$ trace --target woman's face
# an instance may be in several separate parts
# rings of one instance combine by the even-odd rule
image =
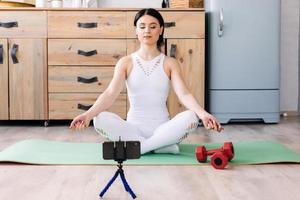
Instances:
[[[136,33],[139,40],[141,42],[148,45],[152,45],[156,44],[158,40],[160,35],[162,34],[163,28],[164,27],[160,27],[159,21],[156,18],[149,15],[144,15],[137,21],[136,28]]]

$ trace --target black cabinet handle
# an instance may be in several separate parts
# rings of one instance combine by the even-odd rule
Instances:
[[[80,55],[87,56],[87,57],[92,56],[97,54],[97,50],[88,51],[88,52],[82,50],[78,50],[78,54]]]
[[[84,23],[78,22],[78,27],[83,28],[96,28],[97,27],[97,23]]]
[[[77,82],[88,83],[93,83],[98,81],[98,78],[96,76],[91,78],[85,78],[78,76],[77,78]]]
[[[165,28],[176,27],[176,23],[174,22],[165,22],[164,25]]]
[[[18,50],[18,45],[17,44],[13,44],[13,46],[11,52],[11,57],[14,65],[15,64],[20,62],[18,60],[16,54]]]
[[[4,45],[0,44],[0,64],[3,64],[3,46]]]
[[[0,22],[0,27],[7,28],[18,27],[18,22],[14,21],[16,22],[5,22],[7,23]]]
[[[83,110],[87,110],[93,106],[91,105],[85,105],[78,103],[77,108]]]
[[[175,58],[176,57],[176,53],[177,45],[175,44],[171,44],[170,55],[171,57]]]

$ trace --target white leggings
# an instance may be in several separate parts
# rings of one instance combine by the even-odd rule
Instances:
[[[198,124],[198,118],[196,114],[191,110],[187,110],[178,114],[173,118],[167,122],[163,123],[154,129],[152,136],[145,138],[143,133],[137,126],[130,123],[124,120],[120,117],[114,113],[108,112],[101,112],[98,116],[94,118],[94,126],[97,132],[109,140],[114,141],[118,141],[120,136],[123,141],[133,140],[137,140],[141,142],[141,154],[142,154],[171,145],[176,144],[182,141],[187,135],[195,130]]]

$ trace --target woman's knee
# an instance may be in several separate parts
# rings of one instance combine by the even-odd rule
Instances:
[[[191,132],[195,131],[198,126],[199,122],[199,119],[197,115],[194,111],[190,110],[186,110],[186,111],[180,113],[180,115],[181,115],[179,120],[185,128],[185,130],[187,134]]]
[[[116,118],[118,121],[120,117],[116,114],[111,112],[104,111],[100,113],[95,117],[94,116],[93,123],[94,121],[94,126],[103,126],[107,124],[111,124],[111,123],[115,122]]]
[[[187,111],[184,111],[178,114],[178,117],[182,119],[187,122],[192,123],[198,123],[199,119],[197,115],[194,111],[190,110],[185,110]]]
[[[109,112],[104,111],[104,112],[99,113],[96,117],[93,118],[93,122],[95,130],[104,137],[109,138],[109,136],[107,132],[109,130],[107,130],[112,124],[114,118],[116,118],[116,114]]]
[[[108,119],[112,117],[115,117],[113,116],[117,114],[110,112],[104,111],[100,113],[95,117],[94,116],[94,120],[95,120],[99,121]]]

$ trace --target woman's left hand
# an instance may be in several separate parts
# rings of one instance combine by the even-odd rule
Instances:
[[[202,121],[205,128],[209,130],[214,130],[220,132],[224,129],[214,116],[213,116],[210,114],[206,112],[205,112],[203,113],[198,117],[202,120]]]

